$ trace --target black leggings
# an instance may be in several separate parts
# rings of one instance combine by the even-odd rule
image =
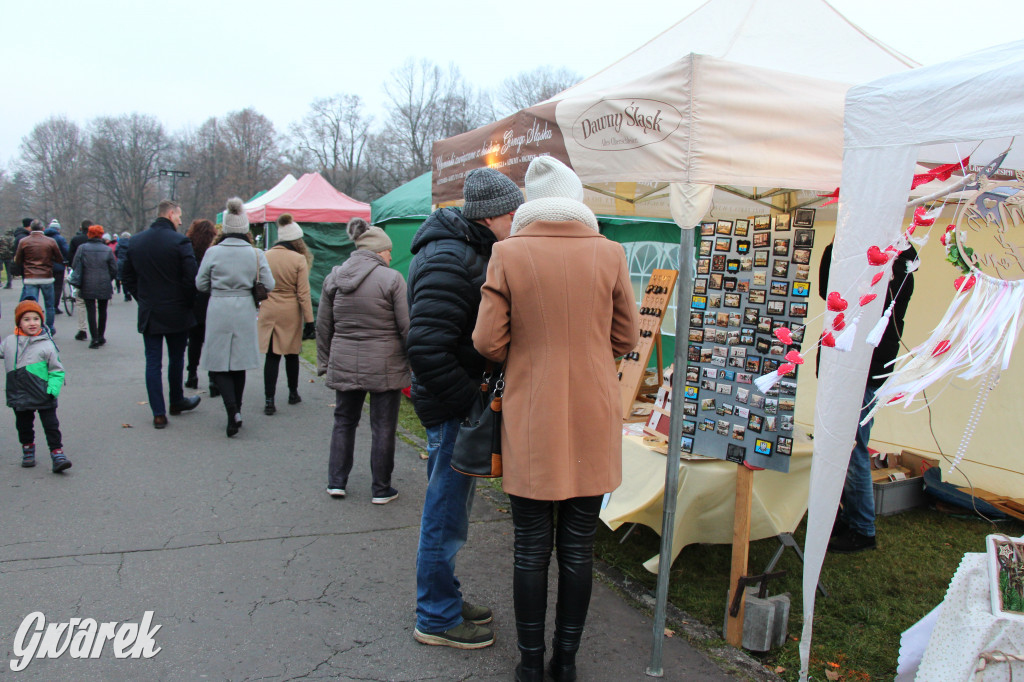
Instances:
[[[557,544],[559,574],[553,646],[564,661],[571,661],[579,647],[591,597],[594,536],[596,531],[602,496],[572,498],[564,501],[541,501],[510,495],[514,532],[514,604],[519,647],[522,652],[543,652],[549,563],[553,544]]]
[[[104,299],[83,299],[86,307],[90,336],[93,341],[97,341],[104,338],[107,319],[107,314],[108,300]],[[97,318],[97,307],[98,309],[98,321]]]
[[[270,400],[275,397],[277,380],[278,381],[280,361],[282,356],[273,352],[273,339],[270,340],[264,366],[264,375],[265,397]],[[297,391],[298,382],[299,362],[298,354],[286,354],[284,357],[287,382],[289,391],[293,392]]]
[[[198,323],[188,331],[187,370],[190,375],[196,373],[200,362],[202,349],[204,343],[205,331],[205,323]]]
[[[48,446],[51,451],[62,447],[62,439],[59,421],[56,414],[56,408],[34,410],[15,410],[16,424],[19,440],[22,445],[34,444],[34,424],[35,412],[38,412],[43,428]]]
[[[209,372],[210,378],[220,391],[229,420],[241,409],[242,401],[246,378],[246,372],[241,370],[221,372]]]

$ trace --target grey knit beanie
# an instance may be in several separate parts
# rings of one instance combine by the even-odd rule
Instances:
[[[392,241],[381,227],[371,226],[362,218],[355,217],[350,220],[346,228],[350,237],[355,244],[357,249],[380,253],[392,249]]]
[[[462,212],[465,218],[472,220],[494,217],[510,213],[517,209],[524,201],[522,192],[510,179],[498,171],[490,168],[473,169],[466,177],[463,192],[465,202]]]
[[[223,220],[223,233],[228,234],[247,234],[249,231],[249,223],[242,200],[238,197],[233,197],[227,201],[226,210]]]

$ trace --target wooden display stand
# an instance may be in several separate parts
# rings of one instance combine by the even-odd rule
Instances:
[[[657,348],[657,384],[660,385],[663,374],[663,359],[660,327],[678,276],[678,270],[655,270],[652,274],[641,302],[640,328],[641,332],[640,340],[633,350],[622,359],[618,367],[619,376],[622,416],[625,421],[631,418],[634,404],[644,384],[645,372],[653,350]]]

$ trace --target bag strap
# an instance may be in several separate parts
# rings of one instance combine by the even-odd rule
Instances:
[[[256,262],[256,281],[255,279],[256,284],[260,284],[260,269],[258,257],[258,250],[253,246],[254,255]]]

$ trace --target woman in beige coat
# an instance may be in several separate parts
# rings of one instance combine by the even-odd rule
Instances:
[[[489,360],[506,363],[502,429],[503,487],[510,497],[515,532],[514,599],[521,662],[516,671],[516,680],[542,680],[548,564],[557,535],[559,582],[551,671],[556,680],[576,680],[575,659],[589,606],[594,535],[603,494],[614,490],[621,481],[621,412],[615,358],[633,349],[638,339],[638,315],[622,246],[599,235],[595,216],[582,202],[582,184],[571,170],[548,156],[532,161],[526,176],[526,202],[517,210],[510,237],[494,246],[473,338],[476,349]]]
[[[276,284],[268,299],[260,305],[258,328],[260,352],[265,354],[264,375],[265,399],[265,414],[270,415],[276,413],[275,396],[281,358],[285,357],[285,367],[289,391],[288,404],[295,404],[302,401],[297,391],[299,363],[303,335],[303,322],[308,332],[307,336],[312,336],[314,320],[312,312],[309,281],[309,270],[313,258],[304,242],[302,230],[289,213],[278,217],[278,243],[265,254]]]

